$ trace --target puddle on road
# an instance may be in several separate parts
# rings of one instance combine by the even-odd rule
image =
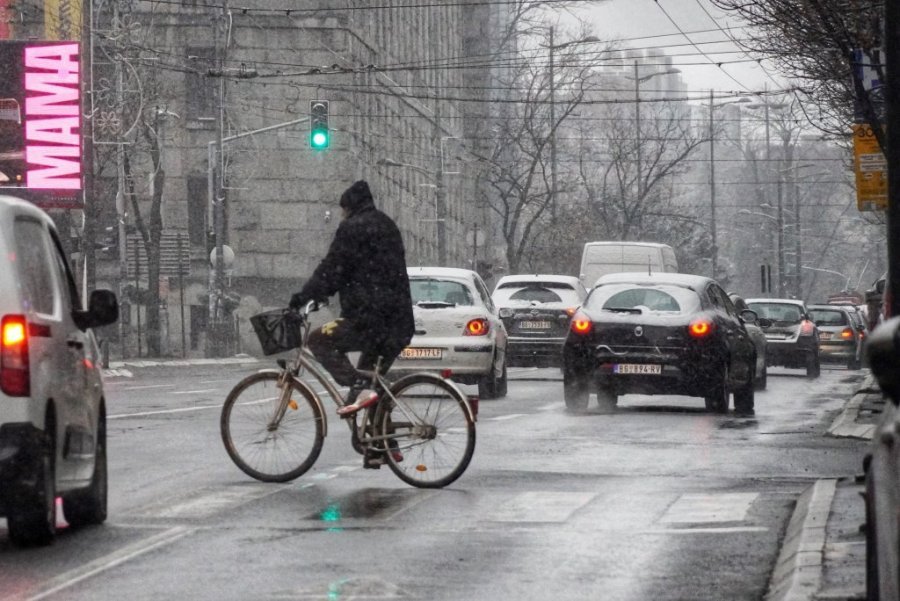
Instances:
[[[326,506],[314,513],[307,516],[306,518],[326,522],[337,522],[347,519],[371,519],[389,516],[406,507],[408,503],[421,497],[414,491],[379,489],[366,489],[336,499],[330,500]]]

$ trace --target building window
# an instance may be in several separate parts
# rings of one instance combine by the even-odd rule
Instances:
[[[199,120],[213,122],[217,112],[218,85],[215,79],[209,78],[206,74],[209,69],[214,66],[215,52],[213,48],[205,47],[187,47],[187,62],[192,71],[186,73],[185,89],[189,91],[186,96],[186,111],[188,120]]]
[[[207,217],[208,185],[207,176],[194,176],[187,177],[188,234],[191,246],[205,247],[207,243],[206,238],[208,226]]]

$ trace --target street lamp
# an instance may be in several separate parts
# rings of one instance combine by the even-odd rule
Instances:
[[[784,276],[785,264],[782,252],[784,243],[783,228],[783,221],[784,217],[783,212],[782,185],[780,174],[777,179],[777,201],[778,205],[777,214],[777,257],[776,257],[778,269],[778,293],[779,297],[783,297],[785,292],[784,285]],[[776,103],[765,101],[755,103],[745,104],[745,108],[756,110],[754,109],[764,108],[765,130],[765,146],[766,166],[767,170],[771,170],[770,135],[770,122],[769,113],[770,109],[780,109],[788,106],[784,103]],[[766,187],[766,196],[768,196],[768,187]]]
[[[715,280],[717,272],[718,249],[717,244],[716,203],[715,170],[715,147],[714,124],[714,109],[723,106],[730,104],[747,103],[751,102],[748,98],[744,97],[731,101],[719,103],[714,103],[714,91],[710,88],[709,101],[709,129],[710,157],[710,209],[711,241],[712,250],[711,261],[711,277]]]
[[[636,59],[633,64],[634,73],[634,77],[624,76],[625,78],[634,80],[635,104],[636,151],[637,191],[638,199],[642,196],[643,191],[642,182],[642,161],[641,138],[640,115],[640,84],[650,80],[656,76],[681,73],[680,69],[675,68],[671,68],[664,71],[657,71],[644,76],[639,76],[639,63]]]
[[[399,167],[411,169],[420,173],[433,180],[435,188],[436,215],[437,233],[438,259],[439,266],[446,266],[447,262],[446,235],[446,204],[445,191],[442,174],[440,170],[435,173],[417,165],[399,162],[389,158],[381,158],[376,163],[377,166],[394,168]]]
[[[554,51],[578,44],[600,42],[601,40],[595,36],[590,36],[556,45],[554,43],[554,27],[549,27],[549,43],[548,47],[549,61],[550,110],[550,135],[551,157],[551,191],[550,195],[551,219],[555,223],[556,219],[557,171],[556,144],[555,92]]]

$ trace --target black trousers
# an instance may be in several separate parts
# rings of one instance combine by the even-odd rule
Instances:
[[[326,324],[310,333],[308,344],[315,357],[341,386],[351,386],[361,383],[359,374],[345,354],[349,352],[361,351],[357,366],[359,370],[374,371],[379,356],[381,355],[380,374],[386,373],[405,345],[389,341],[373,339],[371,335],[359,329],[353,322],[343,318],[339,318]]]

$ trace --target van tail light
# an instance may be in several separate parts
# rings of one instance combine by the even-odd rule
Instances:
[[[570,328],[573,333],[579,335],[588,335],[593,329],[593,323],[587,316],[582,313],[575,313],[570,324]]]
[[[715,323],[707,318],[696,318],[688,325],[688,331],[691,336],[696,339],[702,339],[707,337],[713,333],[715,329]]]
[[[804,336],[812,336],[815,330],[815,325],[812,321],[808,320],[803,320],[800,326],[799,335]]]
[[[854,333],[852,329],[848,327],[849,328],[844,328],[841,332],[840,337],[845,340],[849,340],[854,338]]]
[[[0,390],[10,396],[30,396],[30,379],[27,324],[24,315],[5,315],[0,323]]]
[[[464,335],[471,336],[484,336],[488,334],[490,330],[490,324],[487,319],[481,318],[477,318],[469,321],[465,328]]]

